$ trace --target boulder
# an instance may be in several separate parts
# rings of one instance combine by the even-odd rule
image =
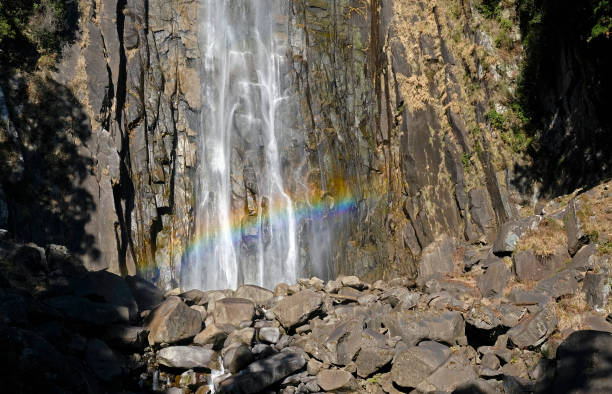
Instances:
[[[450,392],[459,386],[478,378],[468,358],[464,354],[456,353],[450,356],[446,361],[424,380],[419,383],[416,387],[417,392],[431,392],[435,391],[444,392]]]
[[[510,340],[518,347],[522,349],[530,347],[535,347],[541,344],[550,336],[557,326],[557,318],[549,307],[545,307],[531,315],[522,321],[515,327],[509,330],[507,334]]]
[[[502,260],[497,260],[489,265],[486,269],[486,272],[478,278],[477,285],[483,297],[489,298],[498,297],[502,295],[504,287],[505,287],[511,275],[510,271],[506,265]]]
[[[151,345],[163,343],[171,344],[181,340],[193,337],[200,332],[202,325],[202,321],[201,314],[197,311],[192,309],[188,306],[178,297],[172,296],[156,308],[149,317],[148,327],[149,331],[148,341]]]
[[[92,339],[87,343],[86,354],[86,360],[91,369],[98,378],[104,381],[110,381],[119,377],[122,373],[121,364],[119,359],[112,350],[108,347],[106,343],[98,339]]]
[[[321,370],[317,375],[317,383],[323,390],[328,391],[353,391],[356,387],[356,383],[354,378],[352,374],[346,371],[342,370]]]
[[[568,250],[571,255],[575,255],[582,246],[587,244],[589,240],[587,234],[586,235],[579,213],[582,205],[579,198],[573,198],[568,202],[568,206],[566,212],[565,221],[566,225],[565,226],[568,242]]]
[[[137,276],[127,276],[125,280],[140,310],[151,310],[160,304],[164,301],[163,293],[155,286],[151,283]]]
[[[241,298],[250,300],[258,305],[264,305],[274,297],[274,293],[267,289],[258,286],[252,285],[241,285],[234,293],[234,298]]]
[[[306,361],[301,354],[293,352],[282,352],[266,358],[252,363],[246,368],[239,373],[224,380],[219,384],[218,391],[224,393],[248,394],[261,392],[266,388],[281,380],[304,367]]]
[[[233,374],[243,369],[253,361],[254,357],[249,347],[243,343],[235,343],[227,348],[223,348],[223,365],[225,369],[230,371]]]
[[[566,269],[546,279],[542,280],[535,285],[534,291],[544,294],[553,299],[557,299],[563,296],[574,294],[579,290],[579,281],[583,278],[579,271],[572,269]]]
[[[255,337],[255,329],[251,327],[245,327],[245,328],[232,331],[228,336],[223,346],[228,347],[235,343],[241,343],[249,346],[252,344]]]
[[[228,324],[224,325],[219,325],[213,322],[213,324],[206,326],[206,328],[195,336],[194,343],[202,345],[212,344],[214,349],[219,349],[223,344],[226,339],[231,332],[235,330],[234,326]]]
[[[105,331],[105,339],[113,345],[133,349],[142,349],[146,346],[148,333],[148,331],[145,327],[131,326],[115,325],[108,327]]]
[[[534,230],[537,228],[541,218],[540,216],[531,216],[523,219],[510,221],[503,224],[500,229],[492,249],[492,252],[497,255],[506,255],[514,252],[517,242],[530,230]]]
[[[454,268],[453,257],[460,245],[460,242],[454,238],[443,235],[424,248],[418,266],[418,279],[419,283],[423,283],[428,279],[439,274],[450,273],[454,273]]]
[[[393,380],[398,386],[406,388],[415,388],[437,368],[445,362],[447,358],[451,355],[451,350],[447,347],[433,342],[423,346],[412,346],[398,353],[395,357],[391,371],[391,375]]]
[[[276,327],[263,327],[259,329],[259,337],[260,341],[271,343],[273,344],[278,342],[280,338],[281,334],[280,329]]]
[[[305,321],[321,307],[323,300],[322,296],[310,290],[304,290],[279,301],[275,307],[272,310],[279,322],[287,329],[291,328]]]
[[[603,393],[612,391],[612,333],[588,330],[574,332],[561,344],[557,350],[556,372],[551,392],[582,393]]]
[[[249,322],[253,319],[255,311],[255,307],[253,302],[247,299],[239,298],[224,298],[215,302],[215,307],[213,313],[213,321],[218,325],[230,324],[237,327],[243,322]]]
[[[44,303],[63,314],[67,318],[75,321],[82,322],[94,325],[105,326],[114,323],[128,323],[130,317],[128,308],[124,306],[111,305],[104,303],[93,302],[85,298],[74,296],[60,296],[47,299]]]
[[[343,276],[339,278],[339,279],[343,286],[354,288],[358,290],[362,290],[366,288],[367,286],[363,283],[361,281],[357,276]]]
[[[598,247],[596,244],[589,244],[582,247],[573,257],[567,268],[571,268],[584,272],[594,267],[596,263]]]
[[[570,258],[564,246],[559,246],[552,255],[544,256],[537,256],[532,250],[520,251],[514,254],[513,259],[513,265],[514,271],[519,281],[537,281],[548,277],[564,267]]]
[[[610,294],[610,275],[607,270],[603,270],[599,273],[587,272],[585,276],[582,289],[586,296],[587,304],[596,311],[603,311],[607,305]]]
[[[207,302],[208,297],[207,293],[197,289],[193,289],[186,292],[179,294],[179,297],[182,298],[187,305],[201,305]]]
[[[383,325],[388,329],[391,337],[400,336],[407,345],[415,345],[421,341],[426,339],[451,344],[466,344],[467,342],[465,335],[465,323],[461,313],[454,311],[446,311],[442,312],[430,311],[394,310],[373,321]]]
[[[158,362],[162,365],[173,368],[189,369],[196,368],[219,369],[218,357],[216,352],[208,348],[193,346],[171,346],[162,349],[157,353],[156,358]]]
[[[131,320],[135,319],[138,312],[138,306],[127,283],[121,276],[105,271],[98,271],[96,272],[88,272],[83,276],[75,278],[71,280],[71,286],[76,296],[86,297],[91,299],[102,300],[107,303],[128,309]]]

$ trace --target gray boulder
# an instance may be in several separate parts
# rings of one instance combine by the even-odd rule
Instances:
[[[272,311],[278,320],[284,327],[288,329],[304,322],[321,307],[323,300],[322,296],[310,290],[303,290],[278,302]]]
[[[280,329],[276,327],[263,327],[259,329],[259,339],[264,342],[273,343],[273,344],[278,342],[280,338],[281,334]]]
[[[570,258],[564,246],[559,246],[553,254],[546,256],[538,256],[531,250],[516,252],[513,257],[514,271],[519,281],[537,281],[548,277],[564,267]]]
[[[514,252],[516,245],[521,238],[530,230],[536,229],[541,219],[541,216],[531,216],[523,219],[511,221],[504,223],[500,229],[492,249],[492,252],[497,255],[502,255]]]
[[[149,332],[148,340],[151,345],[163,343],[171,344],[181,340],[193,337],[200,332],[202,325],[202,321],[201,314],[188,306],[178,297],[172,296],[154,310],[151,314],[149,318],[148,328]]]
[[[168,367],[185,369],[198,368],[219,369],[218,357],[216,352],[211,349],[193,346],[172,346],[161,349],[156,355],[157,361],[161,364]]]
[[[346,371],[342,370],[321,370],[317,375],[317,383],[323,390],[328,391],[353,391],[356,387],[356,383],[354,378],[352,374]]]
[[[453,257],[460,245],[459,241],[446,235],[443,235],[423,249],[421,258],[418,264],[418,280],[421,285],[430,278],[440,274],[451,273],[454,271],[454,266]]]
[[[435,391],[450,392],[462,385],[478,378],[468,358],[460,352],[450,356],[446,361],[424,380],[415,387],[418,392],[431,392]]]
[[[383,315],[380,319],[373,319],[373,321],[377,321],[387,327],[391,336],[400,336],[405,343],[409,345],[415,345],[421,341],[426,339],[451,344],[466,344],[467,340],[465,336],[465,323],[461,313],[454,311],[446,311],[442,312],[430,311],[425,312],[408,310],[395,310]]]
[[[241,323],[252,321],[255,311],[254,303],[250,300],[241,298],[224,298],[215,302],[215,307],[213,313],[213,319],[216,325],[220,325],[229,324],[238,327]]]
[[[155,286],[151,283],[143,279],[136,276],[127,276],[125,280],[132,294],[135,299],[140,310],[150,310],[161,304],[164,300],[163,293]]]
[[[610,294],[610,275],[607,270],[603,270],[598,273],[589,272],[585,275],[582,289],[586,296],[586,301],[590,307],[597,311],[603,311],[607,305]]]
[[[443,364],[451,354],[450,348],[439,344],[431,344],[423,346],[412,346],[398,353],[395,357],[391,372],[391,376],[394,382],[399,386],[406,388],[415,388],[433,372],[437,368]]]
[[[272,291],[258,286],[252,285],[241,285],[234,293],[234,297],[246,299],[250,300],[256,304],[260,305],[264,305],[273,298],[274,295]]]
[[[246,368],[239,373],[224,380],[220,383],[218,389],[220,393],[245,394],[258,393],[270,386],[304,367],[306,361],[302,355],[294,352],[282,352],[272,356],[252,363]]]
[[[579,213],[582,205],[579,198],[573,198],[568,203],[565,219],[566,225],[565,227],[568,240],[568,250],[571,255],[575,255],[582,246],[587,244],[589,240],[587,235],[584,230]]]
[[[505,287],[511,275],[510,271],[506,265],[501,259],[493,262],[486,268],[486,272],[478,278],[477,285],[483,297],[489,298],[498,297],[502,295],[504,287]]]
[[[535,347],[543,343],[552,333],[556,329],[557,323],[557,318],[549,307],[544,307],[524,320],[515,327],[509,330],[507,334],[510,340],[518,347],[522,349],[530,347]]]
[[[545,294],[553,299],[557,299],[563,296],[573,294],[577,292],[579,288],[579,281],[582,277],[579,271],[571,269],[566,269],[546,279],[542,280],[536,284],[533,291]]]
[[[235,373],[243,369],[253,361],[254,357],[250,349],[246,344],[237,342],[228,347],[223,349],[223,364],[226,370],[228,370],[232,373]]]

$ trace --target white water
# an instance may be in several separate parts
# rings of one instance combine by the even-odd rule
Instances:
[[[276,0],[202,0],[201,32],[203,110],[199,142],[200,158],[198,167],[195,217],[196,239],[202,239],[187,257],[186,267],[182,267],[181,284],[183,288],[217,289],[235,288],[242,283],[271,287],[280,282],[292,283],[296,279],[297,253],[296,221],[293,203],[285,188],[281,169],[280,150],[286,146],[289,132],[286,128],[288,112],[285,107],[294,97],[287,80],[287,23],[277,23],[287,2]],[[246,177],[242,167],[246,164],[252,176]],[[253,225],[240,228],[240,223],[247,222]],[[273,211],[268,220],[265,212],[269,210]],[[253,193],[245,193],[249,188]]]

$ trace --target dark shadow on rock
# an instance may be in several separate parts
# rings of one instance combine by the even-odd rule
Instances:
[[[533,182],[540,182],[542,195],[548,197],[569,193],[579,187],[591,187],[612,176],[612,82],[612,40],[604,36],[588,40],[595,22],[593,9],[597,1],[578,2],[567,0],[520,0],[518,7],[522,34],[526,50],[524,68],[519,85],[518,93],[522,108],[530,116],[531,122],[527,130],[535,139],[529,152],[533,160],[531,164],[515,166],[515,186],[527,194]]]
[[[0,181],[5,194],[9,214],[8,229],[18,240],[44,245],[53,243],[65,245],[76,255],[87,255],[94,260],[99,258],[100,253],[94,246],[94,236],[85,232],[85,225],[91,220],[92,212],[96,209],[94,198],[84,186],[86,178],[93,176],[94,164],[86,147],[91,135],[91,127],[87,116],[80,104],[67,87],[43,76],[15,74],[9,81],[0,81],[6,97],[14,132],[12,138],[5,124],[0,131]]]

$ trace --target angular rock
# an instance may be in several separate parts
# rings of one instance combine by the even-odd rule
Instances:
[[[208,296],[205,292],[197,289],[193,289],[186,292],[179,294],[179,295],[184,301],[187,305],[202,305],[203,301],[207,300]]]
[[[197,311],[192,309],[188,306],[178,297],[172,296],[154,310],[149,317],[149,321],[148,325],[149,333],[148,340],[151,345],[165,343],[171,344],[181,340],[193,337],[200,332],[202,325],[202,321],[201,314]]]
[[[580,218],[578,214],[581,208],[581,201],[577,198],[573,198],[568,203],[565,219],[566,224],[565,226],[568,242],[568,250],[571,255],[575,255],[582,246],[587,244],[589,239],[585,232]]]
[[[610,274],[605,269],[598,273],[587,272],[584,279],[582,290],[585,294],[587,303],[590,307],[597,311],[603,311],[606,306],[607,306],[610,294]]]
[[[307,363],[301,354],[293,352],[282,352],[265,359],[253,362],[246,368],[239,373],[224,380],[220,383],[218,389],[220,393],[250,394],[259,392],[299,370]]]
[[[276,327],[263,327],[259,329],[259,339],[262,341],[274,344],[278,342],[280,338],[281,334],[280,329]]]
[[[527,231],[536,229],[541,219],[541,216],[532,216],[523,219],[507,222],[503,224],[499,231],[491,252],[497,255],[502,255],[512,253],[515,249],[517,242],[523,237]]]
[[[235,343],[241,343],[250,346],[255,338],[255,329],[251,327],[245,327],[245,328],[232,331],[228,336],[224,344],[225,348]]]
[[[255,307],[253,302],[249,300],[240,298],[224,298],[215,302],[215,307],[213,313],[213,321],[218,325],[230,324],[237,327],[243,322],[248,322],[252,321],[255,311]]]
[[[573,257],[567,268],[575,269],[584,272],[595,267],[598,248],[597,244],[589,244],[582,247]]]
[[[341,391],[351,391],[355,389],[356,385],[355,379],[352,374],[346,371],[342,370],[321,370],[317,375],[317,383],[323,390],[328,391],[332,391],[336,390]]]
[[[57,310],[63,314],[66,318],[95,325],[105,326],[114,323],[129,322],[129,312],[128,307],[111,305],[103,303],[94,302],[82,297],[70,296],[60,296],[45,300],[44,303]]]
[[[366,285],[363,283],[361,281],[357,276],[344,276],[339,278],[339,279],[343,286],[350,287],[354,288],[358,290],[362,290],[366,288]]]
[[[264,305],[274,297],[274,293],[267,289],[258,286],[252,285],[241,285],[234,293],[234,297],[239,298],[247,299],[253,302],[258,305]]]
[[[211,349],[194,346],[172,346],[161,349],[157,354],[156,358],[159,363],[168,367],[186,369],[197,368],[218,369],[219,367],[217,353]]]
[[[513,265],[514,271],[519,281],[537,281],[548,277],[564,267],[570,258],[563,246],[559,246],[555,252],[548,256],[538,256],[532,251],[520,251],[514,254],[513,259]]]
[[[486,269],[486,272],[478,278],[477,283],[479,289],[483,297],[490,298],[501,296],[504,288],[510,278],[510,271],[506,265],[502,260],[497,260],[489,265]]]
[[[419,342],[425,339],[451,344],[466,344],[467,342],[465,335],[465,323],[461,313],[454,311],[447,311],[443,312],[429,311],[424,312],[407,310],[394,311],[395,310],[381,317],[380,321],[389,331],[391,336],[400,336],[405,343],[409,345],[415,345]]]
[[[382,301],[390,304],[394,308],[399,305],[403,308],[408,309],[415,307],[419,300],[421,295],[420,293],[411,291],[404,287],[394,287],[384,292],[380,297]]]
[[[228,324],[224,325],[218,325],[214,323],[213,324],[206,326],[206,328],[195,336],[194,343],[202,345],[212,344],[214,349],[218,349],[222,347],[223,343],[231,332],[235,330],[234,326]]]
[[[133,349],[141,349],[145,347],[147,342],[148,331],[145,327],[128,326],[117,325],[106,328],[105,337],[108,342],[116,345]]]
[[[119,358],[115,354],[107,345],[106,343],[98,339],[92,339],[87,343],[86,354],[86,361],[96,376],[104,381],[110,381],[116,378],[122,374],[121,365]]]
[[[106,303],[127,308],[131,319],[135,319],[138,311],[138,306],[127,283],[122,277],[106,271],[99,271],[95,272],[89,272],[85,275],[81,277],[75,278],[71,286],[77,296],[99,299],[103,299]]]
[[[456,394],[471,394],[475,393],[482,394],[497,394],[501,392],[501,390],[497,390],[488,380],[478,378],[480,379],[470,380],[457,386],[457,388],[451,393]]]
[[[502,323],[501,319],[502,315],[500,312],[486,306],[482,305],[478,305],[470,310],[467,314],[464,314],[467,323],[471,324],[479,329],[486,330],[490,330],[499,327]]]
[[[542,280],[535,285],[534,291],[544,294],[554,299],[556,299],[566,295],[570,295],[576,293],[579,288],[579,281],[582,277],[579,271],[571,269],[566,269],[546,279]]]
[[[557,326],[557,318],[549,307],[545,307],[525,319],[515,327],[509,330],[507,334],[510,340],[518,347],[522,349],[530,347],[535,347],[541,344],[550,336]]]
[[[243,369],[248,365],[254,360],[253,354],[248,346],[242,343],[236,343],[228,348],[223,348],[223,364],[226,370],[228,370],[233,374]]]
[[[462,354],[453,354],[440,366],[424,380],[419,383],[415,388],[420,392],[427,392],[438,391],[449,392],[461,385],[478,378],[468,358]]]
[[[551,297],[543,293],[532,290],[523,290],[515,288],[511,290],[511,292],[508,299],[518,305],[545,305],[553,301]]]
[[[428,279],[439,274],[452,273],[454,269],[453,257],[460,245],[459,241],[454,238],[443,235],[435,241],[424,248],[418,266],[418,279],[420,283],[424,283]]]
[[[575,331],[557,348],[557,360],[555,376],[551,392],[582,393],[600,393],[609,392],[612,388],[612,345],[612,334],[607,332],[593,331]]]
[[[130,289],[131,292],[137,303],[140,310],[151,310],[160,304],[164,301],[163,293],[155,286],[151,283],[137,276],[127,276],[125,280]]]
[[[450,349],[446,347],[437,348],[433,346],[414,346],[406,349],[397,354],[394,359],[391,374],[393,380],[397,385],[407,388],[415,388],[437,368],[444,363],[451,353]]]
[[[361,348],[355,362],[357,369],[357,375],[363,378],[365,378],[373,374],[391,362],[394,356],[394,349],[387,347],[366,346]]]
[[[323,300],[322,296],[310,290],[304,290],[281,300],[277,304],[272,310],[280,323],[287,329],[291,328],[305,321],[321,307]]]

